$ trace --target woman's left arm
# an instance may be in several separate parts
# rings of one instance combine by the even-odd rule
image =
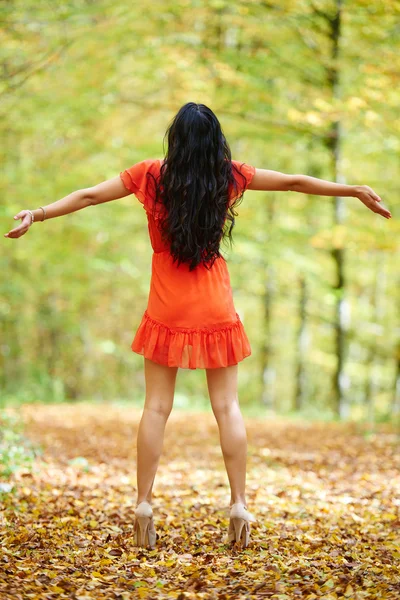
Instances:
[[[33,223],[65,215],[82,209],[91,206],[121,198],[132,193],[131,191],[127,190],[121,180],[120,175],[91,187],[75,191],[61,199],[44,207],[44,211],[40,208],[33,210],[21,210],[13,219],[22,219],[21,223],[15,228],[4,234],[4,237],[14,238],[18,238],[25,234]],[[32,222],[31,212],[34,216]]]

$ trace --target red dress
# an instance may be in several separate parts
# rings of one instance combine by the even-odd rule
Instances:
[[[174,263],[168,247],[161,239],[161,233],[157,224],[164,208],[161,204],[157,203],[157,213],[153,216],[154,199],[146,192],[146,174],[149,170],[156,179],[159,175],[162,159],[147,159],[135,164],[120,174],[121,179],[128,190],[134,193],[143,206],[147,215],[149,236],[153,250],[152,261],[152,273],[147,307],[131,345],[133,351],[161,365],[191,369],[224,367],[236,364],[251,354],[251,347],[243,326],[234,306],[227,263],[222,257],[216,259],[212,267],[208,270],[202,263],[190,272],[188,263],[178,266]],[[241,171],[246,178],[246,190],[256,170],[249,164],[232,161]],[[239,188],[243,187],[242,179],[234,172]]]

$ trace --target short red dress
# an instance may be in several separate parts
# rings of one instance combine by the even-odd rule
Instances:
[[[157,223],[165,208],[158,202],[156,206],[157,211],[153,216],[154,200],[146,190],[148,171],[157,179],[162,163],[162,159],[148,159],[137,163],[119,174],[127,189],[133,193],[142,204],[147,214],[149,236],[153,251],[151,280],[147,306],[131,345],[131,350],[161,365],[186,369],[217,368],[235,365],[251,354],[251,347],[242,323],[234,307],[230,278],[226,261],[221,257],[216,259],[210,270],[200,264],[191,272],[188,264],[177,265],[173,260],[168,247],[163,241]],[[245,190],[253,178],[256,169],[249,164],[232,161],[246,178]],[[243,181],[234,171],[239,190],[243,189]],[[231,186],[230,198],[234,199]]]

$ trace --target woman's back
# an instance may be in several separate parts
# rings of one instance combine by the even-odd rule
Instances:
[[[142,204],[148,219],[149,235],[152,247],[154,252],[160,252],[167,251],[169,247],[168,243],[162,240],[160,229],[157,222],[167,213],[161,203],[155,203],[154,186],[148,185],[149,177],[156,179],[160,178],[160,170],[163,163],[163,159],[144,159],[119,174],[126,188],[133,193]],[[255,171],[253,166],[232,159],[232,162],[236,167],[245,177],[245,184],[243,187],[244,179],[238,177],[236,169],[233,172],[239,189],[245,191],[251,182]],[[231,184],[228,189],[230,201],[234,200],[234,190]]]
[[[177,264],[170,251],[169,244],[161,238],[160,221],[167,213],[161,202],[156,204],[152,186],[148,186],[149,174],[158,179],[162,163],[161,159],[146,159],[120,173],[121,178],[127,188],[136,195],[146,212],[150,239],[153,250],[152,261],[152,273],[147,307],[132,344],[132,350],[160,364],[185,368],[212,368],[233,365],[251,354],[251,348],[242,324],[234,306],[227,263],[222,256],[217,257],[209,269],[201,262],[196,268],[191,270],[188,263]],[[236,161],[232,161],[245,177],[247,187],[256,171],[253,166]],[[234,201],[234,189],[232,185],[229,190],[230,201]],[[240,189],[241,183],[238,177],[237,182]]]

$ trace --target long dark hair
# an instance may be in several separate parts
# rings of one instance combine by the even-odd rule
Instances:
[[[170,246],[170,252],[178,266],[182,263],[188,263],[190,272],[202,262],[206,268],[211,268],[218,257],[224,258],[220,253],[220,242],[227,239],[232,246],[232,232],[237,214],[234,209],[242,199],[245,187],[246,179],[231,161],[231,152],[218,119],[211,109],[204,105],[189,102],[182,106],[168,127],[164,139],[168,136],[168,149],[160,170],[160,176],[155,183],[155,206],[160,201],[166,209],[159,221],[162,238]],[[243,186],[238,188],[233,169],[243,177]],[[229,205],[228,185],[233,185],[234,199]]]

